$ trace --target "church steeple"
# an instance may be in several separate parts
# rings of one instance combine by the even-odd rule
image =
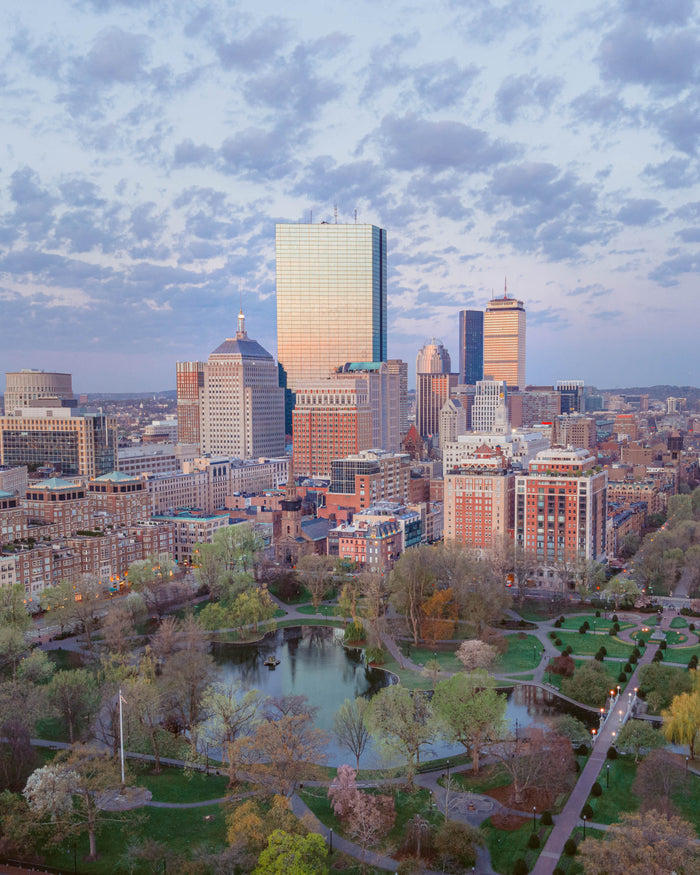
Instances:
[[[238,315],[237,326],[236,339],[247,339],[247,333],[245,329],[245,318],[241,307]]]

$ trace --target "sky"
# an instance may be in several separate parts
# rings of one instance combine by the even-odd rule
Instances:
[[[433,335],[444,341],[458,370],[458,309],[481,308],[506,287],[527,309],[527,381],[535,385],[576,378],[601,387],[663,383],[699,385],[698,290],[700,267],[700,10],[695,0],[542,0],[433,0],[427,2],[302,0],[294,4],[244,0],[3,0],[0,20],[0,371],[34,367],[73,373],[76,392],[174,389],[176,360],[202,360],[233,331],[241,299],[249,334],[275,354],[274,222],[336,221],[372,223],[387,228],[389,279],[389,357],[402,357],[413,372],[418,349]]]

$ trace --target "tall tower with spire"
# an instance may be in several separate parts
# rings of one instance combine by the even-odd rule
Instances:
[[[200,430],[202,452],[230,457],[250,458],[282,456],[285,450],[284,419],[284,392],[279,386],[277,367],[273,358],[258,342],[249,338],[245,326],[245,317],[241,307],[237,320],[235,336],[227,339],[212,352],[203,368],[203,379]]]

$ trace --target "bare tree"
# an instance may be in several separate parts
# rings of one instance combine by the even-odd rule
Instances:
[[[368,700],[358,696],[355,700],[346,699],[334,716],[334,732],[339,743],[350,750],[356,758],[356,765],[358,772],[360,767],[360,758],[366,747],[371,737],[366,721],[369,705]]]
[[[574,774],[574,761],[571,743],[569,739],[544,730],[538,727],[531,727],[524,739],[511,736],[493,745],[491,750],[511,777],[513,784],[513,803],[520,804],[528,790],[535,789],[546,793],[553,799],[568,786],[569,777]]]

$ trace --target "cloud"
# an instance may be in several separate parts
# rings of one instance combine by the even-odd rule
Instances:
[[[215,150],[211,147],[205,144],[196,144],[189,138],[182,141],[175,146],[173,158],[173,162],[175,166],[195,165],[201,167],[205,167],[209,165],[214,161],[216,154]]]
[[[502,2],[495,0],[471,0],[467,3],[462,0],[451,0],[451,6],[459,11],[458,25],[461,31],[471,40],[487,44],[504,37],[510,31],[522,28],[532,29],[542,21],[542,8],[529,0],[509,0]],[[469,9],[464,14],[465,7]]]
[[[682,25],[687,22],[693,10],[693,0],[664,0],[660,2],[656,0],[624,0],[624,10],[630,15],[640,19],[644,19],[653,24],[662,26],[674,24]]]
[[[292,141],[293,131],[276,128],[268,131],[257,127],[250,127],[241,130],[233,136],[224,141],[219,151],[221,169],[225,173],[237,175],[252,179],[279,179],[292,172],[296,162],[293,158],[293,148],[296,144]]]
[[[492,139],[485,132],[455,121],[429,121],[412,114],[401,116],[387,115],[382,119],[377,134],[386,162],[396,170],[429,170],[437,173],[452,169],[473,173],[485,171],[514,157],[518,151],[518,147],[499,139]]]
[[[317,202],[328,204],[341,202],[347,208],[352,207],[362,201],[370,201],[374,203],[381,201],[384,192],[390,182],[390,175],[372,160],[362,160],[339,164],[329,155],[318,157],[309,162],[302,177],[296,182],[292,190],[294,194],[312,198]]]
[[[593,298],[605,296],[611,293],[613,289],[607,288],[598,283],[583,286],[579,285],[563,293],[568,296],[575,297],[582,297]]]
[[[496,93],[496,113],[499,119],[506,123],[511,123],[523,115],[527,109],[533,107],[539,109],[544,114],[550,109],[553,102],[562,89],[563,81],[560,77],[539,77],[527,74],[510,76],[505,79]]]
[[[601,74],[604,79],[631,84],[639,84],[666,89],[692,83],[696,80],[700,51],[700,43],[694,34],[684,30],[678,30],[650,36],[641,23],[633,18],[626,18],[620,25],[604,37],[600,45],[599,58]]]
[[[638,122],[639,114],[637,109],[629,108],[618,94],[611,92],[605,93],[596,88],[591,88],[570,102],[570,108],[575,118],[575,122],[583,122],[589,124],[600,124],[610,129],[625,124]]]
[[[678,157],[672,157],[659,164],[647,164],[644,168],[642,174],[652,180],[657,182],[664,187],[671,189],[688,188],[696,184],[700,178],[700,174],[695,163],[686,158]]]
[[[517,250],[526,253],[540,252],[553,261],[578,259],[582,257],[582,248],[591,243],[609,239],[610,230],[600,217],[595,188],[589,183],[582,183],[573,172],[563,172],[552,164],[527,162],[500,169],[494,174],[482,197],[482,203],[489,212],[500,212],[507,204],[511,209],[511,215],[495,222],[493,238],[496,242],[507,242]]]
[[[687,97],[664,109],[652,109],[648,115],[657,125],[660,131],[673,145],[676,149],[690,155],[696,155],[698,148],[698,140],[700,136],[700,103],[696,95]]]
[[[619,221],[627,225],[640,226],[648,224],[657,218],[665,212],[663,207],[658,200],[652,199],[632,199],[625,200],[615,217]]]
[[[696,274],[700,272],[700,256],[696,254],[683,253],[675,256],[662,262],[653,270],[649,273],[649,277],[660,285],[666,287],[671,287],[679,284],[679,276],[691,273]]]
[[[290,40],[291,30],[289,23],[281,18],[269,17],[258,26],[241,38],[228,40],[218,34],[214,39],[215,50],[224,70],[234,70],[251,71],[267,64],[274,59]]]

